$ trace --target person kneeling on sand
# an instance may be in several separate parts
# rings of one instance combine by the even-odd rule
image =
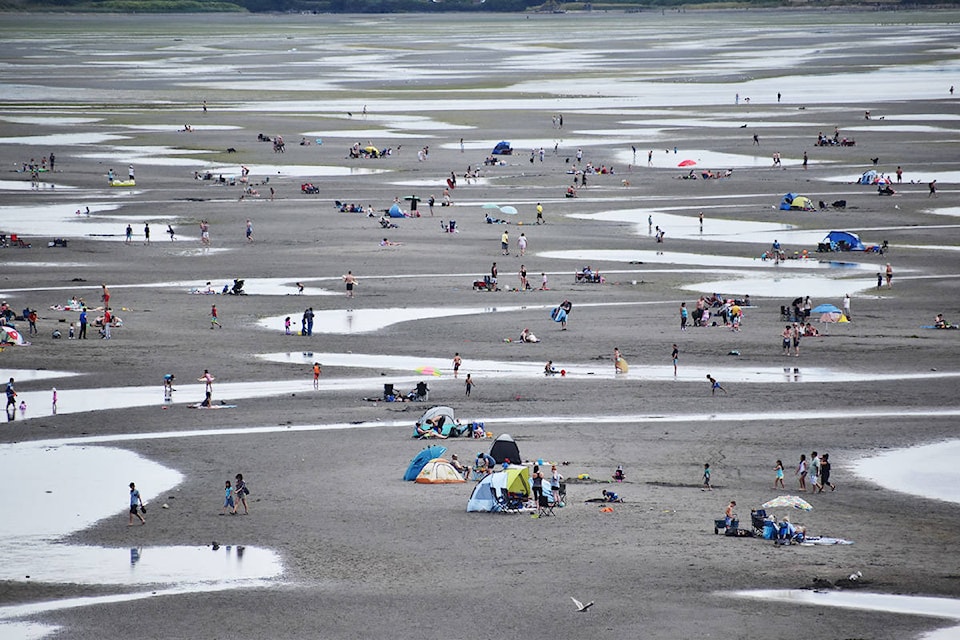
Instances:
[[[623,502],[623,499],[616,493],[611,491],[603,490],[602,493],[605,502]]]
[[[552,360],[546,363],[544,370],[545,375],[554,375],[558,373],[558,372],[553,366]]]

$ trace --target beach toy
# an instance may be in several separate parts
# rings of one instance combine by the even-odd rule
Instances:
[[[486,438],[491,438],[493,437],[493,433],[488,431],[485,434]]]
[[[589,480],[590,478],[589,474],[585,473],[581,474],[580,473],[577,477],[578,480]]]
[[[607,506],[600,508],[600,513],[613,513],[614,511],[615,510],[611,507]]]
[[[560,373],[561,377],[565,377],[566,373],[565,369],[561,369]]]

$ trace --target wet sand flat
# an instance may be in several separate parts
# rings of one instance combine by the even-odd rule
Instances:
[[[856,474],[859,461],[893,450],[954,440],[959,332],[924,329],[938,312],[960,320],[960,236],[948,217],[960,206],[960,108],[956,13],[873,11],[461,16],[5,16],[0,37],[0,233],[20,235],[32,248],[0,248],[0,292],[13,309],[37,308],[40,334],[0,352],[0,377],[14,376],[30,406],[0,430],[0,453],[67,467],[0,501],[0,512],[20,514],[14,574],[0,579],[0,636],[128,638],[132,620],[146,637],[335,638],[510,636],[581,638],[745,637],[767,619],[787,636],[909,638],[953,623],[899,605],[875,611],[736,597],[734,593],[802,588],[862,571],[861,591],[957,600],[957,504],[895,491]],[[372,402],[389,382],[408,392],[428,365],[431,403],[452,406],[460,419],[514,435],[525,459],[561,463],[569,498],[554,518],[464,512],[473,484],[431,487],[399,480],[424,443],[409,437],[425,404]],[[806,496],[815,510],[788,514],[818,534],[855,540],[851,546],[775,548],[768,542],[714,536],[713,521],[735,499],[744,525],[753,506],[796,489],[795,462],[813,450],[830,452],[837,491]],[[802,340],[800,357],[782,355],[780,308],[799,296],[841,306],[844,292],[852,295],[852,323],[817,324],[824,336]],[[740,332],[718,325],[679,331],[679,307],[715,290],[732,297],[752,296]],[[124,321],[110,339],[66,340],[77,313],[58,309],[74,294],[98,308],[101,282],[112,288],[111,307]],[[887,254],[815,254],[817,237],[832,229],[856,232],[868,243],[890,242]],[[220,516],[224,481],[241,472],[251,487],[250,516]],[[758,256],[780,229],[786,252],[857,267],[763,264]],[[204,368],[230,389],[231,410],[197,411]],[[146,526],[127,527],[127,485],[132,479],[149,498]],[[591,503],[621,463],[628,474],[612,514]],[[893,177],[899,165],[903,178],[892,198],[853,180],[869,168]],[[780,211],[787,192],[848,206],[815,211]],[[57,162],[34,189],[23,165],[53,153]],[[449,439],[442,444],[468,462],[491,442]],[[579,152],[598,172],[568,199]],[[396,198],[406,211],[415,196],[421,217],[377,220]],[[549,310],[567,298],[574,304],[566,332],[550,319]],[[221,288],[249,278],[249,296],[190,294]],[[573,273],[588,265],[606,275],[603,284],[578,284]],[[836,131],[857,145],[816,147],[817,135]],[[502,291],[474,290],[496,261]],[[183,383],[168,408],[162,401],[165,372]],[[513,141],[514,154],[483,164],[499,140]],[[391,152],[380,158],[349,158],[353,144]],[[775,460],[785,463],[787,491],[772,489]],[[307,307],[316,312],[314,336],[297,335]],[[548,360],[570,375],[550,377],[529,374]],[[133,163],[137,185],[111,188],[107,171],[124,180]],[[613,374],[614,346],[631,362],[629,374]],[[889,261],[895,272],[891,288],[871,284]],[[324,364],[321,390],[310,388],[313,358]],[[354,298],[346,298],[342,277],[349,270],[359,279]],[[439,206],[451,172],[458,177],[450,206]],[[713,492],[699,491],[705,462],[713,468]],[[336,202],[373,208],[375,215],[339,212]],[[719,379],[729,393],[712,397],[706,374]],[[62,394],[59,415],[47,409],[54,385]],[[680,348],[679,376],[670,377],[672,344]],[[517,342],[523,327],[542,338],[537,345]],[[200,221],[209,220],[211,246],[200,245]],[[215,540],[210,562],[190,559]],[[577,614],[568,597],[597,604]],[[285,139],[283,154],[257,136]],[[500,253],[501,232],[509,232],[511,255]],[[522,265],[533,289],[517,292]],[[458,379],[449,364],[456,352],[464,358]],[[701,179],[702,172],[729,170],[729,178]],[[477,387],[463,396],[473,361]],[[214,303],[222,328],[210,328]]]

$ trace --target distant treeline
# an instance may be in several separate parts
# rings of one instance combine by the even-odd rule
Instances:
[[[0,0],[0,11],[59,11],[129,13],[259,12],[290,13],[401,13],[424,12],[495,12],[636,11],[671,9],[683,9],[819,8],[840,7],[887,10],[929,8],[955,8],[960,6],[960,0],[886,0],[879,2],[848,0],[602,0],[598,2],[560,2],[555,0],[433,0]]]

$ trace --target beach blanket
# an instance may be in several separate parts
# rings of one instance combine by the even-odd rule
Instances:
[[[827,537],[816,536],[812,537],[806,537],[802,544],[815,545],[851,545],[855,543],[846,539]]]
[[[195,404],[187,405],[188,407],[194,409],[226,409],[237,408],[237,405],[220,404],[216,404],[208,406],[205,406],[201,403],[197,403]]]

